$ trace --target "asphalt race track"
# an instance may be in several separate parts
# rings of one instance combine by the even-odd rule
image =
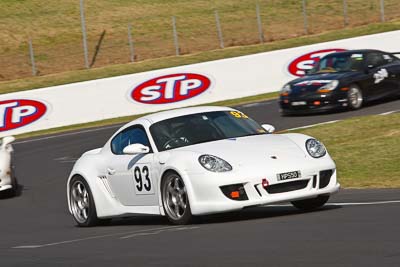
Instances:
[[[328,205],[321,210],[309,213],[301,213],[289,205],[272,206],[249,209],[233,214],[225,214],[203,217],[198,223],[182,227],[169,225],[164,218],[157,216],[144,216],[114,220],[110,225],[91,228],[77,228],[67,210],[66,197],[66,180],[74,161],[86,150],[101,146],[118,126],[102,128],[19,141],[15,146],[17,174],[21,188],[20,196],[10,199],[0,199],[0,266],[50,266],[183,266],[372,266],[400,266],[400,189],[374,190],[344,190],[332,197]],[[358,111],[296,117],[280,117],[277,110],[277,104],[274,100],[238,107],[243,111],[260,122],[275,125],[278,130],[292,128],[368,114],[382,114],[400,109],[400,99],[370,105]]]

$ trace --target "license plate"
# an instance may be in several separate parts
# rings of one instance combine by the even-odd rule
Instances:
[[[300,171],[292,171],[294,172],[289,172],[277,174],[277,178],[279,182],[280,181],[292,179],[301,178],[301,174]]]
[[[294,102],[291,102],[292,107],[293,106],[297,106],[306,105],[307,104],[306,101],[298,101]]]

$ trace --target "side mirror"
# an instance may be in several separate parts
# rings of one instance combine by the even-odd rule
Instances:
[[[2,145],[1,143],[2,148],[4,148],[8,145],[15,141],[15,137],[13,136],[7,136],[3,138],[2,141]]]
[[[273,133],[275,131],[275,127],[271,125],[267,124],[263,124],[260,126],[262,126],[264,130],[265,130],[269,133]]]
[[[367,74],[371,72],[371,70],[375,69],[377,67],[375,65],[369,64],[371,65],[367,65],[365,69],[365,73]]]
[[[135,143],[137,144],[132,144],[127,146],[123,149],[123,153],[129,155],[145,154],[149,153],[150,150],[149,147],[145,146],[141,144]]]

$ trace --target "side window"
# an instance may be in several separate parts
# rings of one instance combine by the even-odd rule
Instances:
[[[383,54],[383,58],[385,62],[385,64],[389,64],[397,60],[396,59],[396,58],[389,54]]]
[[[387,64],[387,62],[384,58],[382,53],[374,52],[372,52],[368,54],[367,59],[367,65],[369,68],[378,67]]]
[[[144,129],[140,126],[134,126],[124,130],[115,136],[113,140],[111,142],[111,149],[114,154],[121,155],[123,154],[123,150],[127,145],[138,143],[150,147],[150,144],[148,140],[147,135]]]

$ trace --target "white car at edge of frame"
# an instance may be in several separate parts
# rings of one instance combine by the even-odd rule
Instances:
[[[14,173],[12,160],[13,148],[11,144],[16,139],[12,136],[6,136],[1,140],[0,145],[0,197],[5,195],[11,197],[15,196],[17,192],[18,186],[17,180]]]
[[[260,125],[240,111],[226,107],[193,107],[161,112],[139,118],[120,128],[102,147],[84,153],[75,164],[67,182],[67,193],[69,210],[78,226],[91,226],[112,218],[141,214],[164,215],[174,224],[189,224],[194,216],[239,210],[247,207],[286,202],[290,202],[296,207],[303,210],[311,210],[319,208],[327,202],[330,195],[337,192],[340,186],[337,180],[335,164],[321,142],[309,136],[294,133],[280,134],[272,134],[274,127],[270,125]]]

